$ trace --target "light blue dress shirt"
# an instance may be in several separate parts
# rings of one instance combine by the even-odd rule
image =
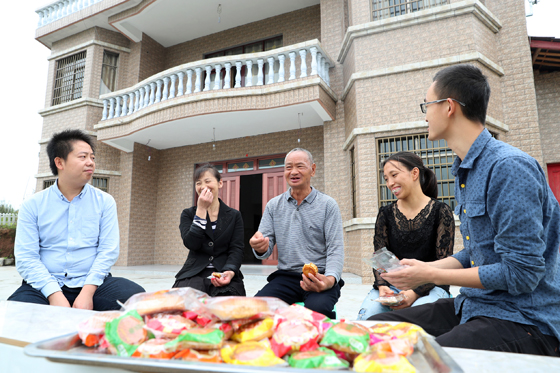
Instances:
[[[477,138],[462,161],[457,157],[452,168],[455,178],[455,197],[457,201],[455,212],[461,219],[460,231],[463,237],[464,249],[454,256],[464,268],[477,267],[483,289],[463,287],[455,301],[455,309],[457,313],[461,312],[461,323],[477,316],[489,317],[537,326],[543,334],[560,337],[560,283],[559,260],[560,230],[560,207],[548,185],[544,172],[536,160],[522,151],[495,139],[485,129]]]
[[[62,286],[74,288],[88,284],[100,286],[119,256],[119,234],[116,205],[112,196],[88,184],[85,185],[81,193],[70,202],[63,195],[58,188],[58,179],[53,186],[34,195],[23,203],[19,212],[15,243],[16,268],[26,282],[47,297],[53,293],[61,290]]]

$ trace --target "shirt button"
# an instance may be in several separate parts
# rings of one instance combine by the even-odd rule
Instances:
[[[465,188],[465,184],[461,184],[461,188]]]
[[[209,261],[213,261],[214,258],[212,257],[214,256],[210,256],[209,259]]]
[[[474,261],[471,261],[471,263],[474,267]]]
[[[470,240],[470,237],[468,236],[465,237],[467,238],[465,239]]]
[[[466,215],[466,209],[465,209],[463,211]]]
[[[213,246],[213,242],[209,242],[208,246],[209,245],[211,248]]]

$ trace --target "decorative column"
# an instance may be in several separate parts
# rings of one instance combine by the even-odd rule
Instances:
[[[246,63],[247,69],[247,73],[245,79],[245,86],[247,87],[251,87],[252,85],[252,69],[253,61],[251,60],[247,60]]]
[[[121,116],[126,116],[128,111],[128,94],[127,96],[126,94],[122,96],[123,102],[121,113],[120,117]]]
[[[142,100],[143,94],[143,88],[140,88],[135,92],[136,100],[134,109],[134,113],[135,112],[142,108],[143,98]]]
[[[289,80],[292,80],[296,78],[296,64],[295,60],[296,58],[296,54],[295,52],[291,52],[289,53],[290,63],[290,73]]]
[[[236,67],[235,82],[234,88],[240,88],[241,86],[241,76],[242,62],[238,61],[236,61],[235,64]]]
[[[177,79],[177,75],[175,74],[174,74],[170,76],[171,81],[169,97],[168,98],[170,99],[175,97],[176,95],[176,91],[175,84]],[[182,87],[181,85],[181,89],[182,91]],[[182,84],[182,79],[181,82]]]
[[[114,110],[115,98],[110,98],[110,102],[109,115],[107,118],[108,119],[112,119],[114,116]]]
[[[317,54],[317,73],[321,79],[322,78],[324,81],[323,72],[324,58],[320,52],[318,53]]]
[[[267,59],[269,67],[268,70],[268,79],[267,84],[273,84],[274,82],[274,57],[268,57]]]
[[[72,1],[72,5],[71,12],[73,13],[77,11],[78,9],[78,0],[70,0]]]
[[[315,47],[311,47],[310,49],[312,57],[311,67],[312,71],[311,70],[311,75],[316,75],[318,74],[317,67],[317,48]]]
[[[330,70],[330,66],[329,62],[328,62],[325,57],[325,61],[323,69],[326,80],[327,85],[330,87]]]
[[[263,74],[263,70],[264,60],[263,59],[259,59],[257,60],[258,66],[257,85],[257,86],[261,86],[265,83],[263,81],[264,77]]]
[[[38,27],[38,28],[42,26],[43,18],[43,11],[41,10],[42,11],[38,11],[37,14],[39,15],[39,19],[37,27]]]
[[[191,94],[192,92],[192,75],[193,71],[189,69],[188,71],[187,69],[187,77],[186,90],[186,94]]]
[[[59,18],[58,12],[59,10],[59,5],[57,4],[53,4],[53,15],[52,20],[55,21]]]
[[[63,15],[64,16],[69,15],[71,11],[71,4],[70,0],[64,0]]]
[[[168,100],[169,93],[168,95],[169,87],[170,78],[166,76],[163,80],[163,84],[162,101]]]
[[[50,23],[54,21],[56,17],[55,18],[54,10],[55,10],[53,6],[49,6],[48,11],[49,9],[49,14],[48,23]]]
[[[145,92],[144,97],[143,108],[147,107],[149,104],[150,89],[150,85],[148,84],[144,86],[144,90]]]
[[[203,91],[209,91],[210,89],[210,84],[211,78],[210,78],[212,67],[210,66],[205,66],[206,74],[205,82],[204,83],[204,87]]]
[[[201,91],[201,74],[202,70],[200,67],[196,67],[198,68],[195,68],[196,78],[195,84],[195,88],[194,92],[196,93]]]
[[[178,87],[178,96],[182,96],[184,93],[183,84],[184,78],[184,74],[186,74],[182,71],[181,71],[177,74],[179,78]],[[174,82],[173,80],[172,78],[172,82]]]
[[[301,60],[301,71],[300,78],[302,78],[307,77],[307,73],[306,56],[307,51],[304,49],[303,49],[299,51],[299,52]]]
[[[116,103],[116,105],[114,117],[117,118],[119,117],[121,113],[121,109],[120,104],[121,98],[122,97],[119,96],[115,97]]]
[[[156,90],[155,96],[155,100],[150,99],[150,104],[155,103],[157,103],[161,101],[161,96],[162,98],[161,91],[162,83],[163,83],[161,79],[158,79],[156,82],[157,87]]]
[[[131,115],[133,113],[134,109],[134,100],[135,96],[134,92],[132,92],[128,94],[130,101],[130,103],[127,115]]]
[[[279,73],[278,82],[284,82],[285,80],[285,66],[284,68],[285,55],[282,54],[278,56],[279,64]]]
[[[226,89],[230,89],[231,87],[230,83],[231,81],[231,63],[227,62],[226,64],[225,62],[225,68],[224,87],[222,88]]]
[[[57,19],[59,19],[63,17],[63,8],[64,4],[63,2],[59,2],[58,4],[57,15]]]
[[[106,120],[107,118],[108,100],[109,99],[104,99],[103,102],[103,106],[102,119],[100,120]]]
[[[214,66],[216,74],[215,77],[213,89],[215,90],[219,90],[221,87],[221,64],[217,64]]]

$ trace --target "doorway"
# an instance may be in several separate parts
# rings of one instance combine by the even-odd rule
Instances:
[[[560,202],[560,163],[555,163],[557,164],[549,164],[547,165],[549,181],[549,185],[555,196],[558,201]]]
[[[250,239],[258,229],[262,215],[263,208],[262,203],[262,174],[254,174],[240,176],[239,203],[239,210],[242,216],[244,227],[244,251],[243,264],[262,264],[261,260],[257,259],[254,255],[251,247],[249,243]]]

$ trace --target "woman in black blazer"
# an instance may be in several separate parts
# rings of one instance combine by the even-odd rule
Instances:
[[[246,294],[240,269],[244,253],[244,234],[242,217],[239,211],[229,207],[218,198],[219,189],[223,187],[220,172],[209,164],[201,166],[195,170],[194,178],[196,191],[199,197],[197,205],[182,211],[179,227],[184,245],[190,250],[185,264],[177,274],[173,287],[190,287],[205,292],[211,296],[225,296],[230,295],[245,296]],[[219,273],[220,277],[213,277],[212,273]]]

